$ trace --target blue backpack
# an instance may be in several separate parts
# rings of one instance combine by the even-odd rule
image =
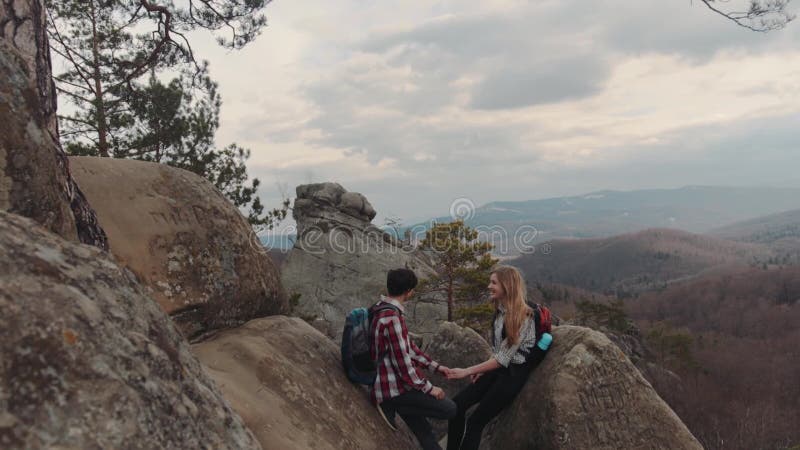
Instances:
[[[372,317],[378,312],[389,309],[398,310],[395,306],[384,303],[379,306],[375,305],[369,309],[361,307],[353,309],[347,314],[342,336],[341,349],[342,364],[348,379],[352,382],[367,385],[373,385],[376,375],[376,364],[370,354],[371,337],[370,332]]]

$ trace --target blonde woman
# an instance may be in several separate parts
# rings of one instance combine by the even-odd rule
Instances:
[[[491,273],[488,289],[496,311],[492,332],[492,357],[480,364],[467,368],[451,369],[447,371],[449,379],[471,378],[472,383],[453,398],[458,408],[457,416],[449,421],[447,450],[478,450],[483,429],[500,411],[511,403],[524,385],[531,370],[541,361],[552,338],[548,333],[544,333],[537,344],[533,309],[526,303],[524,282],[518,270],[509,266],[500,266]],[[465,416],[467,410],[478,402],[477,407],[467,420]]]

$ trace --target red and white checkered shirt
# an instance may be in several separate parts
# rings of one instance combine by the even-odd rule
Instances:
[[[379,404],[384,401],[397,396],[411,389],[415,389],[427,393],[433,388],[432,384],[417,370],[421,368],[437,369],[440,365],[422,351],[410,339],[403,315],[404,307],[399,301],[381,295],[381,301],[376,304],[386,303],[394,306],[398,309],[387,308],[377,312],[373,318],[370,329],[370,335],[373,339],[370,348],[372,359],[376,361],[377,375],[374,383],[370,390],[373,402]]]

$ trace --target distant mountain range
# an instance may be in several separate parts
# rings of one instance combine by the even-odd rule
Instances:
[[[721,238],[747,242],[774,244],[778,242],[795,241],[800,240],[800,209],[763,216],[729,225],[712,230],[708,234]]]
[[[517,250],[511,241],[514,235],[523,225],[535,228],[536,236],[526,244],[539,243],[553,239],[609,237],[651,228],[671,228],[697,233],[730,233],[757,224],[737,223],[763,216],[800,208],[800,188],[760,187],[689,186],[675,189],[653,189],[626,191],[598,191],[583,195],[524,201],[494,201],[466,212],[467,224],[473,227],[501,227],[509,239],[507,257],[518,256]],[[262,237],[262,241],[270,248],[289,249],[293,245],[294,235],[271,235]],[[429,221],[398,229],[401,234],[409,229],[420,239],[433,222],[451,222],[453,217],[442,216]],[[738,228],[730,230],[721,227],[736,223]]]
[[[696,234],[674,229],[651,229],[604,238],[570,239],[557,239],[546,242],[547,252],[535,252],[507,261],[521,269],[530,282],[543,281],[575,286],[598,292],[623,295],[664,288],[677,282],[699,278],[711,273],[723,272],[732,268],[753,267],[764,269],[800,265],[800,209],[758,217],[712,230],[705,234]]]
[[[510,232],[522,225],[533,225],[539,232],[538,241],[565,238],[605,237],[638,231],[649,228],[673,228],[696,233],[703,233],[736,222],[788,210],[800,208],[800,188],[746,187],[689,186],[675,189],[654,189],[627,191],[600,191],[578,196],[522,201],[496,201],[476,208],[473,214],[467,216],[467,224],[474,227],[500,225]],[[451,217],[446,216],[433,219],[437,221],[452,221]]]

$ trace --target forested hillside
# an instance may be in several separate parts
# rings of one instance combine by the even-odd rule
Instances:
[[[597,292],[619,295],[624,297],[648,290],[661,289],[672,283],[731,267],[754,265],[771,257],[773,253],[769,248],[760,245],[736,242],[670,229],[651,229],[640,232],[601,239],[559,240],[550,242],[550,254],[539,252],[522,256],[508,262],[521,269],[529,281],[550,282],[574,286]]]
[[[659,361],[682,376],[678,384],[662,383],[655,387],[707,448],[785,448],[800,443],[800,410],[797,405],[800,400],[800,314],[800,267],[769,270],[753,268],[705,277],[658,292],[650,293],[626,302],[627,310],[646,333],[667,325],[667,329],[685,331],[691,339],[691,357]]]

